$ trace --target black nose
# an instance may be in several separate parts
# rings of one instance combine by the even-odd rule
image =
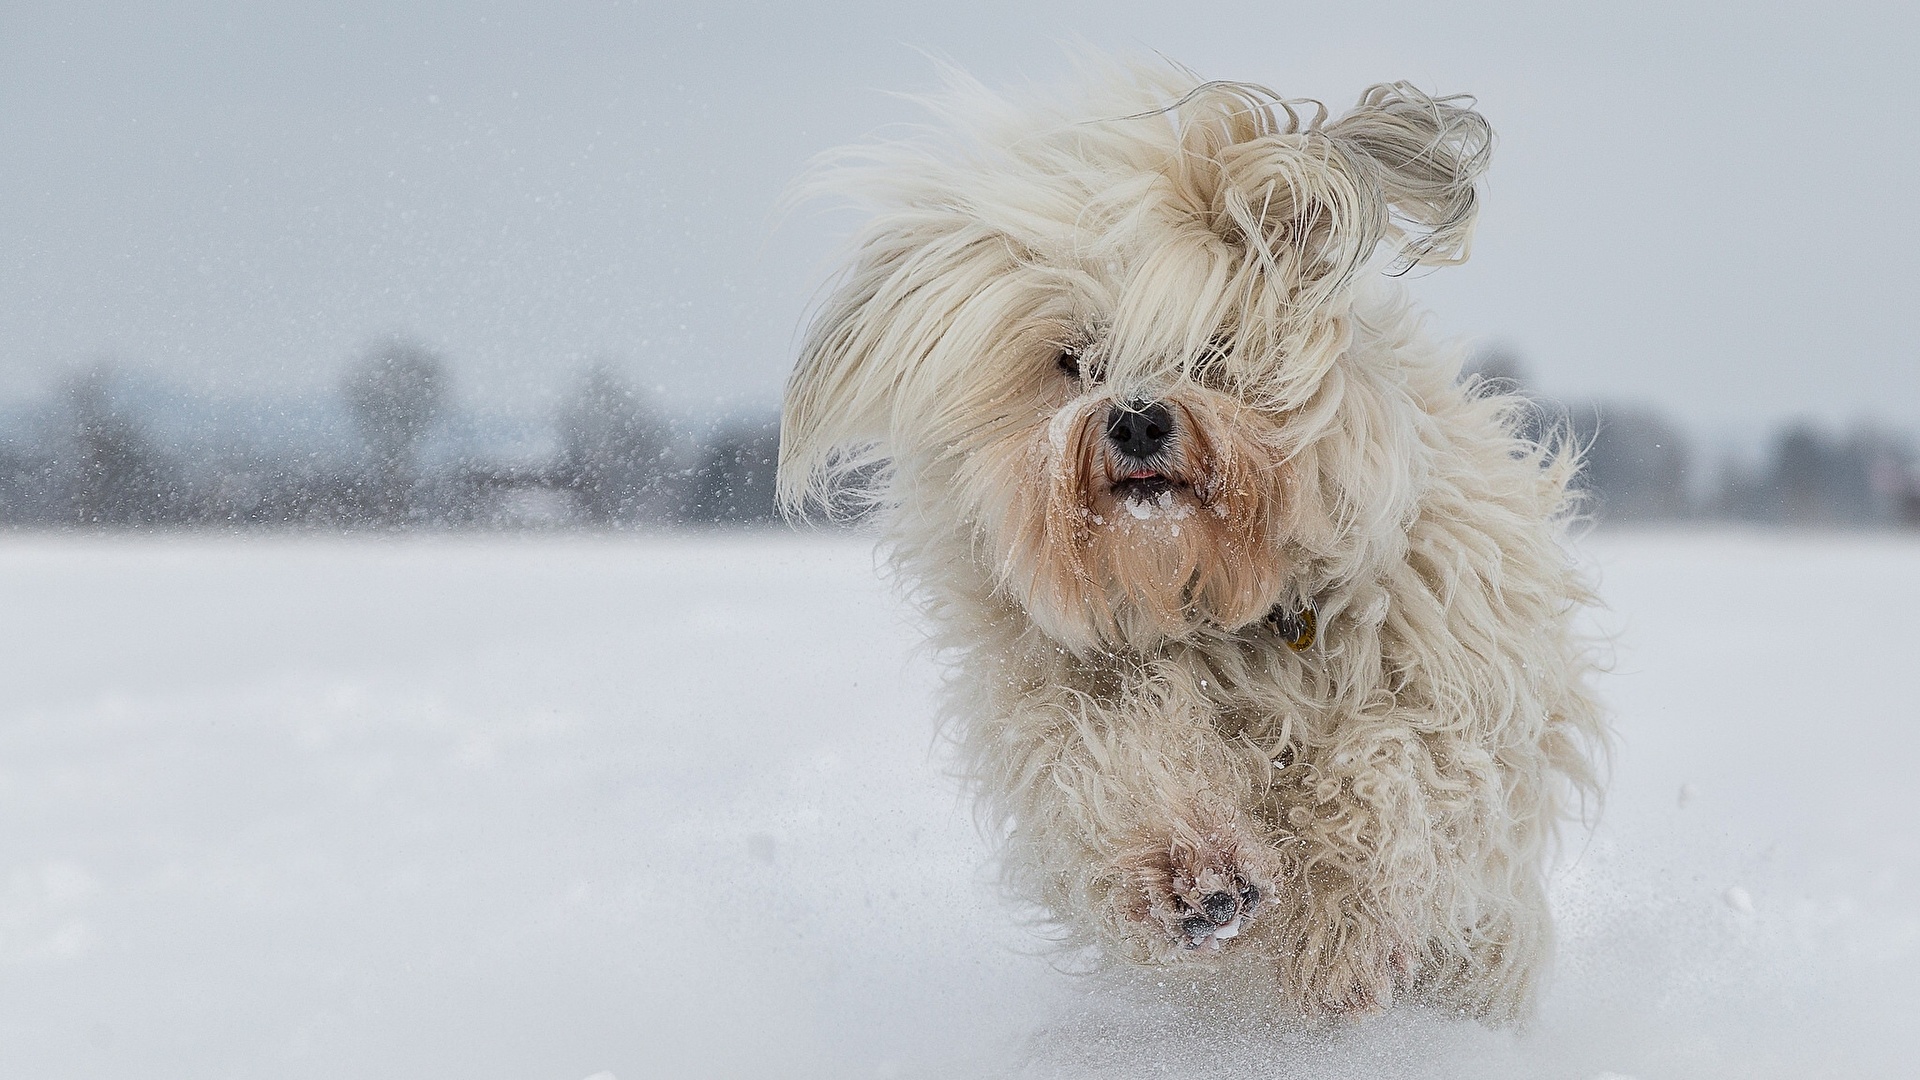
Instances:
[[[1117,404],[1111,408],[1106,424],[1106,436],[1120,452],[1132,458],[1144,460],[1153,456],[1163,449],[1172,431],[1172,419],[1168,408],[1158,403],[1131,402],[1124,404]]]

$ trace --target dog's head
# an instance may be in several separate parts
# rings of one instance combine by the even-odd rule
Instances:
[[[874,211],[849,271],[818,315],[787,392],[780,463],[783,498],[793,507],[852,478],[901,515],[908,532],[968,538],[999,586],[1052,638],[1070,647],[1145,646],[1210,628],[1239,629],[1300,594],[1300,564],[1335,553],[1346,537],[1402,515],[1410,465],[1395,456],[1411,420],[1393,405],[1391,380],[1351,370],[1358,281],[1384,243],[1401,267],[1463,260],[1492,135],[1482,119],[1455,99],[1433,99],[1403,84],[1376,86],[1345,116],[1244,83],[1203,83],[1175,70],[1131,68],[1096,76],[1084,100],[1054,111],[1011,104],[963,81],[934,105],[946,124],[922,137],[852,151],[833,175]]]

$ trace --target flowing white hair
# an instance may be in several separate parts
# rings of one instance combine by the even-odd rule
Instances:
[[[798,190],[848,199],[871,212],[846,269],[816,314],[787,391],[781,452],[780,498],[791,511],[848,486],[884,500],[886,462],[909,438],[939,435],[947,429],[926,413],[942,395],[918,369],[994,290],[1029,309],[1044,302],[1046,273],[1064,279],[1151,220],[1185,219],[1205,252],[1166,271],[1185,275],[1192,303],[1173,321],[1161,311],[1113,322],[1109,376],[1147,381],[1154,365],[1189,364],[1224,323],[1236,324],[1242,357],[1288,357],[1288,363],[1244,364],[1239,392],[1252,405],[1278,410],[1297,406],[1310,395],[1344,344],[1335,316],[1358,276],[1385,243],[1398,269],[1463,261],[1477,209],[1476,185],[1491,156],[1492,131],[1466,97],[1432,97],[1403,82],[1372,86],[1349,113],[1330,121],[1326,106],[1244,82],[1203,81],[1177,66],[1109,62],[1080,80],[1078,97],[1024,100],[998,94],[949,69],[944,93],[922,99],[936,121],[907,137],[843,150],[822,160]],[[1008,317],[1045,313],[1003,310],[991,328],[976,317],[973,328],[999,330]],[[1159,348],[1170,327],[1183,340]]]

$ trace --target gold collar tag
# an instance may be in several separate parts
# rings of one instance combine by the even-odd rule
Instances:
[[[1317,610],[1309,600],[1301,610],[1289,612],[1277,607],[1267,616],[1268,620],[1272,623],[1280,637],[1290,649],[1297,652],[1306,650],[1315,643],[1317,632]]]

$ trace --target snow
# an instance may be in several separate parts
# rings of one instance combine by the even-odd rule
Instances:
[[[1706,533],[1599,534],[1584,545],[1603,591],[1621,739],[1602,825],[1574,837],[1555,883],[1562,956],[1539,1022],[1519,1036],[1404,1008],[1331,1038],[1272,1028],[1260,1017],[1181,1005],[1177,972],[1114,986],[1063,973],[993,887],[992,870],[931,733],[932,667],[916,648],[912,616],[879,578],[870,541],[855,536],[705,535],[627,539],[101,539],[13,537],[0,540],[5,701],[0,724],[0,1073],[68,1077],[1054,1077],[1751,1077],[1905,1075],[1920,1053],[1920,815],[1911,792],[1920,733],[1910,688],[1920,641],[1920,543],[1911,539]]]
[[[1194,504],[1184,501],[1176,503],[1173,492],[1169,489],[1163,489],[1154,495],[1151,500],[1134,496],[1123,500],[1123,506],[1132,517],[1139,520],[1168,520],[1176,523],[1171,528],[1171,535],[1178,537],[1180,530],[1177,522],[1192,516]]]

